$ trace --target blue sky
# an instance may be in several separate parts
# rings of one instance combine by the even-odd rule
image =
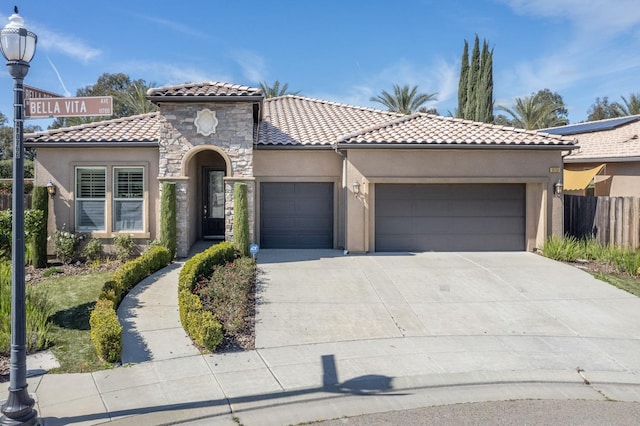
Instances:
[[[476,33],[494,48],[494,96],[496,105],[512,105],[513,99],[546,88],[561,94],[568,108],[571,123],[586,120],[587,110],[597,97],[609,96],[612,101],[640,90],[640,1],[634,0],[326,0],[319,2],[300,0],[204,0],[187,2],[138,0],[134,1],[41,0],[15,1],[28,28],[39,35],[37,51],[25,84],[73,97],[78,89],[94,83],[102,73],[122,73],[161,85],[198,81],[220,81],[257,86],[260,81],[282,81],[305,96],[363,106],[382,107],[369,99],[384,90],[390,91],[394,83],[418,85],[421,92],[438,93],[434,106],[444,115],[456,109],[458,76],[464,40],[472,41]],[[12,80],[7,72],[0,72],[0,111],[12,119]],[[14,4],[6,1],[0,11],[0,23],[5,24]],[[48,125],[47,120],[33,120],[29,124]]]

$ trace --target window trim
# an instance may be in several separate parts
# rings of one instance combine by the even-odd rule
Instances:
[[[147,218],[146,217],[145,201],[147,197],[146,178],[145,167],[136,165],[115,165],[111,167],[112,189],[110,198],[112,202],[111,208],[112,212],[111,217],[111,228],[113,232],[117,233],[121,232],[136,233],[145,231]],[[142,189],[140,197],[116,197],[116,193],[118,192],[117,173],[117,169],[140,169],[142,173]],[[117,222],[116,211],[118,203],[124,201],[139,201],[142,208],[141,229],[124,229],[118,230],[116,224]]]
[[[74,205],[75,213],[74,211],[75,230],[83,232],[105,232],[107,228],[107,201],[109,192],[108,189],[108,168],[105,166],[86,165],[88,166],[80,165],[74,167]],[[96,197],[80,197],[78,173],[81,170],[102,170],[104,173],[104,197],[100,198]],[[83,201],[103,201],[103,227],[95,229],[87,226],[80,226],[80,219],[79,215],[81,210],[78,205]]]
[[[150,197],[149,182],[147,181],[151,175],[153,168],[149,162],[144,160],[132,161],[104,161],[100,162],[88,161],[75,161],[70,164],[69,173],[69,177],[72,183],[68,196],[69,196],[70,221],[69,225],[74,231],[87,234],[91,237],[98,238],[112,238],[114,234],[121,233],[126,233],[137,239],[151,238],[150,223],[150,206],[153,201]],[[143,217],[143,229],[130,231],[115,231],[113,224],[113,171],[114,167],[131,168],[143,168],[143,195],[142,199]],[[77,168],[94,169],[100,168],[106,170],[105,219],[105,227],[101,230],[91,230],[78,228],[76,199],[77,201],[76,172]]]

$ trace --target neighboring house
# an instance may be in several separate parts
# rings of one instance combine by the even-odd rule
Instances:
[[[26,135],[26,146],[36,148],[35,172],[37,185],[54,184],[59,188],[50,208],[50,230],[64,228],[107,239],[117,232],[128,232],[141,242],[159,237],[159,200],[163,181],[177,184],[178,256],[184,256],[198,239],[233,237],[233,186],[237,181],[248,184],[252,239],[264,248],[341,248],[349,252],[397,251],[534,250],[551,234],[562,235],[562,198],[554,193],[554,185],[561,180],[562,153],[573,148],[573,139],[425,114],[405,115],[295,96],[264,99],[259,89],[215,82],[164,87],[149,90],[148,98],[160,107],[158,112]]]
[[[565,157],[564,189],[567,194],[605,196],[629,196],[640,197],[640,115],[630,116],[576,124],[542,130],[548,133],[575,138],[577,147],[571,154]]]

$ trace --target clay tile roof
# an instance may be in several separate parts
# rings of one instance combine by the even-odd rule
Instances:
[[[200,83],[190,83],[178,85],[166,86],[156,88],[152,88],[147,91],[147,96],[152,97],[186,97],[190,98],[195,97],[261,97],[263,92],[259,89],[235,84],[216,82],[202,82]]]
[[[578,148],[565,158],[565,162],[598,161],[609,161],[620,159],[636,158],[640,157],[640,116],[629,116],[629,117],[596,121],[584,123],[573,126],[566,126],[566,131],[570,131],[572,127],[585,130],[581,132],[573,131],[570,136],[576,139]],[[555,132],[564,132],[565,128],[560,127],[548,130]]]
[[[568,149],[572,148],[573,138],[514,128],[422,113],[406,115],[398,119],[342,136],[336,143],[343,145],[370,145],[391,144],[441,146],[455,145],[464,146],[496,146],[503,145],[507,146],[534,145],[564,147]]]
[[[329,147],[342,135],[373,126],[383,124],[402,116],[400,114],[360,107],[291,95],[266,99],[264,103],[263,120],[260,124],[258,140],[258,145],[273,146],[324,146]]]
[[[71,127],[56,129],[35,133],[25,134],[25,144],[49,144],[62,143],[69,144],[90,143],[94,144],[99,143],[153,143],[157,144],[161,125],[159,112],[149,113],[122,118],[89,123]]]

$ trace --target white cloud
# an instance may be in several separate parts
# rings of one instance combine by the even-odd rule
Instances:
[[[618,34],[627,31],[640,23],[640,11],[637,0],[500,0],[512,8],[518,14],[530,14],[539,16],[566,19],[573,23],[578,31],[583,34],[588,33],[600,38]]]
[[[76,37],[66,35],[54,32],[42,27],[34,25],[32,30],[38,35],[38,47],[53,52],[58,52],[81,62],[87,63],[97,58],[103,54],[101,50],[90,46],[83,40]]]
[[[194,30],[192,26],[187,25],[174,21],[152,16],[134,15],[151,22],[158,24],[163,27],[170,30],[199,38],[208,38],[208,35],[199,31]]]
[[[259,53],[248,50],[237,50],[232,55],[232,57],[237,64],[241,67],[243,75],[246,79],[253,83],[258,83],[265,80],[265,71],[266,67],[264,58]]]

